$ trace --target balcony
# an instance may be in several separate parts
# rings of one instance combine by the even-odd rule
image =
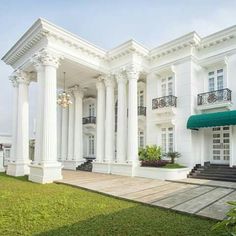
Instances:
[[[158,116],[156,118],[156,123],[159,124],[168,123],[172,123],[173,117],[173,116],[176,112],[177,101],[177,97],[176,97],[172,95],[168,95],[170,96],[165,96],[153,99],[152,102],[152,109],[154,113],[158,114]]]
[[[146,116],[146,107],[142,106],[138,106],[138,116]]]
[[[162,108],[175,107],[176,107],[177,103],[177,97],[173,96],[174,95],[170,95],[168,96],[167,96],[156,98],[152,100],[152,108],[153,110]]]
[[[227,87],[226,89],[217,90],[209,92],[198,94],[197,101],[198,108],[201,110],[207,109],[218,108],[226,107],[227,109],[231,104],[231,89],[230,91]]]
[[[85,125],[90,126],[90,125],[94,126],[96,123],[96,117],[92,116],[88,116],[90,117],[84,117],[83,120],[83,125]]]

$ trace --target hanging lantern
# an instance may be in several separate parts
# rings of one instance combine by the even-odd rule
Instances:
[[[63,92],[62,92],[58,95],[57,104],[61,106],[62,108],[66,108],[67,107],[71,104],[72,104],[71,98],[70,94],[67,93],[65,87],[65,71],[64,74],[64,88]]]

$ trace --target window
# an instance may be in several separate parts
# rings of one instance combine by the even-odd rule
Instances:
[[[95,116],[95,105],[93,104],[89,104],[89,114],[90,118],[91,116]]]
[[[143,91],[139,91],[138,102],[138,106],[144,106],[144,91],[142,90]]]
[[[208,88],[209,92],[217,90],[220,90],[224,88],[224,70],[222,69],[218,69],[214,71],[210,71],[208,74]]]
[[[89,144],[88,147],[89,151],[88,149],[89,156],[94,156],[95,154],[95,149],[94,145],[95,143],[94,139],[94,135],[90,135],[88,138],[88,140]]]
[[[169,76],[171,77],[163,78],[161,81],[161,92],[162,96],[165,96],[174,95],[173,79],[173,77]]]
[[[223,69],[219,69],[221,70],[217,70],[217,88],[218,90],[223,89],[224,85],[223,87]]]
[[[162,128],[161,131],[162,151],[162,153],[170,152],[174,151],[174,131],[172,127],[168,127],[170,128]]]
[[[142,148],[145,146],[144,139],[144,133],[145,132],[141,131],[139,133],[139,147]]]

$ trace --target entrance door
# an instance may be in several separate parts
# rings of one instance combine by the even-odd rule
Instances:
[[[229,164],[230,154],[230,127],[226,126],[224,127],[214,127],[212,130],[212,148],[213,146],[212,153],[212,163],[215,164]]]

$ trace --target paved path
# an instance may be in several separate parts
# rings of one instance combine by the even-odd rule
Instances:
[[[186,180],[175,182],[148,179],[144,178],[113,175],[95,173],[78,171],[63,171],[63,180],[56,182],[72,185],[107,194],[123,198],[171,209],[183,212],[209,217],[209,218],[222,219],[225,217],[225,213],[229,210],[229,206],[225,203],[228,201],[236,200],[236,183],[223,182],[211,181],[193,180],[195,181]]]

